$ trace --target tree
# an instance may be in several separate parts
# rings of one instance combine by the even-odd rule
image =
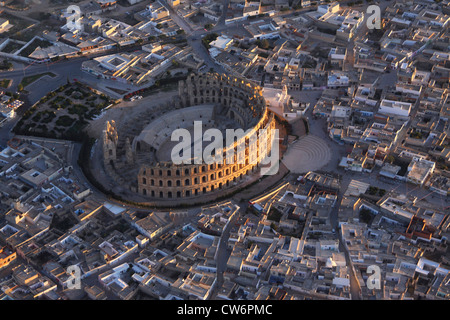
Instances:
[[[272,230],[277,231],[277,226],[273,221],[270,225],[271,229],[274,229]]]
[[[361,221],[367,224],[370,222],[373,216],[371,211],[369,210],[370,209],[362,208],[359,213],[359,217]]]
[[[269,41],[266,39],[262,39],[264,40],[257,40],[255,43],[257,46],[263,49],[268,49],[270,45]]]
[[[23,91],[24,88],[22,83],[19,83],[18,86],[18,90],[19,92]]]
[[[367,192],[367,193],[371,195],[375,195],[377,194],[379,190],[378,188],[373,186],[369,186],[369,188]]]
[[[393,164],[395,160],[395,157],[392,155],[388,155],[386,158],[386,162],[390,164]]]

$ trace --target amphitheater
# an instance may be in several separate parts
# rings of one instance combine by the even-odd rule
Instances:
[[[188,202],[192,199],[200,199],[207,195],[224,194],[224,190],[235,189],[253,177],[259,177],[262,159],[269,154],[275,141],[274,134],[276,123],[275,118],[268,110],[260,87],[246,80],[215,73],[209,73],[200,75],[192,74],[185,80],[179,81],[178,94],[159,106],[147,109],[138,116],[119,126],[114,120],[107,121],[102,137],[103,166],[107,175],[123,188],[153,202],[170,201],[177,199]],[[210,163],[198,158],[198,154],[188,154],[189,161],[174,164],[172,152],[178,141],[172,141],[172,133],[178,129],[184,129],[195,137],[195,131],[200,125],[203,133],[209,129],[217,129],[224,133],[228,129],[242,129],[246,134],[231,142],[223,140],[223,147],[218,152],[223,154],[223,159]],[[200,145],[203,151],[206,144],[202,141]],[[243,153],[238,152],[242,146]]]

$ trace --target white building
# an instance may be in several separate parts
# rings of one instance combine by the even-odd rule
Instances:
[[[0,18],[0,33],[2,33],[6,32],[13,27],[13,25],[9,23],[9,20],[2,18]]]
[[[422,186],[434,171],[435,167],[435,163],[431,161],[426,160],[422,159],[414,158],[413,159],[408,167],[407,181]]]
[[[332,2],[334,3],[324,4],[318,5],[317,12],[324,14],[329,13],[327,12],[334,13],[335,13],[339,11],[340,10],[340,6],[338,2]]]
[[[412,106],[412,104],[410,103],[398,101],[383,99],[380,104],[379,109],[379,113],[403,117],[408,117],[410,113]]]
[[[225,36],[220,36],[215,40],[210,43],[211,48],[212,47],[217,48],[221,50],[225,50],[233,43],[233,39],[229,38]]]
[[[347,75],[340,73],[333,73],[328,76],[327,85],[328,88],[336,88],[349,86],[349,79]]]
[[[6,104],[0,103],[0,114],[4,116],[5,118],[9,119],[14,118],[16,113],[15,114],[15,109]]]

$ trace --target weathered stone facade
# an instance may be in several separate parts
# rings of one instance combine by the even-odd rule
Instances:
[[[125,150],[120,151],[124,159],[116,168],[122,168],[125,163],[129,166],[137,166],[136,187],[130,187],[131,190],[146,198],[160,200],[196,198],[238,185],[245,177],[257,172],[262,158],[271,151],[275,122],[273,115],[269,113],[260,87],[245,80],[213,73],[201,75],[192,75],[179,83],[179,104],[172,113],[168,112],[150,122],[131,142],[128,136],[121,145]],[[158,159],[158,148],[169,140],[171,132],[180,127],[187,128],[197,120],[203,121],[206,127],[214,128],[220,120],[222,127],[228,128],[227,118],[245,131],[245,135],[231,144],[223,146],[223,160],[211,164],[203,163],[175,164],[171,161]],[[105,165],[111,168],[111,162],[116,162],[117,132],[114,123],[108,123],[104,134],[103,143],[104,159]],[[150,161],[138,163],[136,161],[143,158],[144,153]],[[226,154],[227,150],[233,154],[232,158],[227,158]],[[243,145],[243,152],[238,152]]]
[[[103,132],[103,157],[105,165],[109,165],[116,161],[116,156],[118,140],[118,134],[114,119],[106,122],[106,127]]]
[[[179,88],[179,93],[183,106],[189,106],[207,103],[219,103],[225,106],[229,107],[227,117],[234,119],[240,124],[242,128],[246,129],[266,115],[266,103],[263,97],[261,88],[246,80],[239,79],[234,77],[216,74],[207,74],[205,75],[194,75],[190,77],[185,81],[180,81]]]

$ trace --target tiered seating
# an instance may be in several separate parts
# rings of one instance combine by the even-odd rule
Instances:
[[[188,128],[193,126],[195,121],[203,121],[204,124],[212,121],[214,112],[214,105],[201,105],[199,106],[189,107],[184,109],[173,111],[163,115],[159,118],[147,125],[137,138],[137,141],[143,141],[157,150],[172,134],[172,132],[178,128]]]

